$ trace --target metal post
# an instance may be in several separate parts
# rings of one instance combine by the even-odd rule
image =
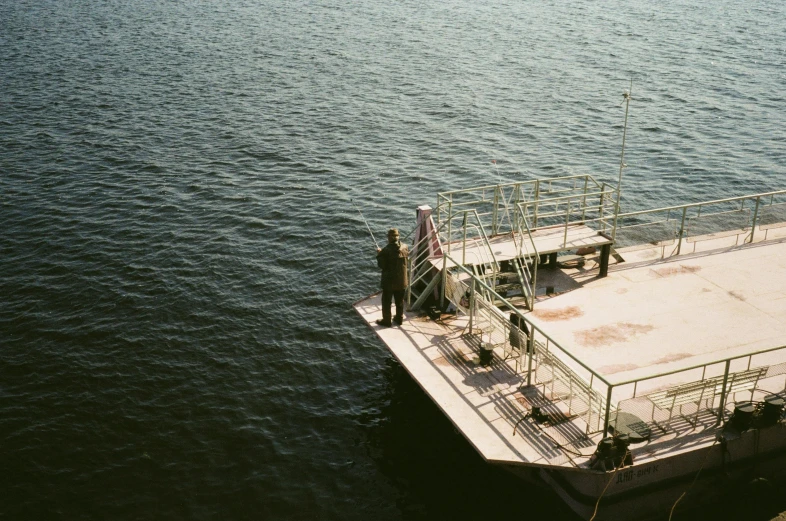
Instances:
[[[448,215],[447,220],[448,218],[447,229],[447,252],[449,256],[451,253],[452,231],[452,193],[448,202]]]
[[[601,229],[604,233],[606,230],[606,222],[604,216],[604,207],[605,193],[606,183],[604,182],[601,187],[601,194],[599,200],[599,217],[601,224]]]
[[[533,274],[532,285],[531,298],[530,311],[533,311],[534,309],[535,300],[537,287],[537,276],[539,260],[539,255],[532,255],[533,263]],[[522,262],[526,262],[526,260],[522,258]]]
[[[610,415],[611,401],[613,386],[609,385],[608,387],[606,408],[603,433],[604,431],[604,436],[608,434],[608,431]]]
[[[407,270],[409,274],[409,284],[407,285],[406,296],[406,308],[409,312],[411,309],[411,285],[414,277],[413,268],[413,264],[409,255],[406,260],[407,264]]]
[[[444,309],[445,295],[446,290],[447,274],[447,265],[446,267],[447,259],[447,255],[443,255],[443,265],[442,272],[441,276],[442,280],[440,296],[440,310]]]
[[[567,201],[566,210],[566,220],[565,225],[563,242],[562,246],[563,248],[566,246],[567,240],[568,229],[570,217],[571,204],[570,200]]]
[[[532,373],[532,367],[534,355],[535,347],[535,339],[534,335],[536,330],[533,324],[530,323],[530,331],[531,331],[529,339],[529,354],[527,376],[527,385],[528,387],[532,385],[531,377]]]
[[[500,188],[498,184],[495,188],[493,205],[492,214],[492,230],[491,228],[492,237],[498,233],[498,221],[497,223],[498,215],[499,194]]]
[[[678,245],[676,255],[679,255],[681,250],[681,246],[685,223],[687,211],[687,206],[683,207],[683,211],[681,221],[680,228],[678,234],[677,241],[678,239]]]
[[[473,324],[475,300],[475,280],[476,279],[472,278],[472,284],[470,289],[469,310],[469,331],[471,336],[473,330]]]
[[[467,228],[467,215],[468,211],[465,209],[463,219],[463,231],[462,254],[462,265],[466,265],[466,250]]]
[[[452,229],[452,201],[453,195],[451,194],[448,200],[447,233],[447,252],[443,252],[443,265],[441,277],[442,279],[442,286],[440,294],[440,309],[444,309],[446,285],[447,279],[447,255],[451,255]]]
[[[758,212],[760,204],[760,197],[756,197],[756,204],[753,217],[751,228],[750,240],[749,243],[753,244],[754,230],[755,232],[756,223],[758,216]]]
[[[588,186],[588,176],[585,176],[584,181],[584,188],[582,202],[582,222],[586,221],[585,220],[586,208],[586,194]]]
[[[611,244],[606,244],[602,246],[601,245],[600,262],[598,278],[602,278],[608,276],[608,270],[609,260],[611,248]]]
[[[538,178],[535,182],[535,190],[534,205],[534,209],[533,226],[537,229],[538,223],[538,216],[540,188],[540,181]]]
[[[722,420],[725,407],[725,398],[731,360],[727,360],[724,373],[724,377],[722,387],[719,404],[718,417],[716,425],[720,424]]]

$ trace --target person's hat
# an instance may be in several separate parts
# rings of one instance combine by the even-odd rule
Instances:
[[[387,234],[389,238],[390,237],[398,237],[399,235],[399,230],[396,228],[392,228],[390,229],[389,229]]]

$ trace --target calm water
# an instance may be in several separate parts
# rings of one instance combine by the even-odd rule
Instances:
[[[610,2],[404,1],[317,2],[268,0],[186,1],[0,0],[0,519],[408,520],[506,518],[569,519],[556,500],[487,467],[353,313],[349,304],[377,288],[372,243],[350,199],[362,206],[378,239],[391,224],[410,230],[418,204],[435,204],[437,191],[507,180],[586,172],[608,182],[616,179],[623,120],[622,93],[634,79],[623,195],[627,210],[786,187],[786,4],[775,2]],[[725,507],[710,518],[744,518]]]

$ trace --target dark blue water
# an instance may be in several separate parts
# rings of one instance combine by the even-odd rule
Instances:
[[[622,93],[634,79],[623,194],[625,211],[786,187],[786,4],[775,2],[521,2],[321,2],[265,0],[192,1],[0,0],[0,504],[1,519],[161,519],[404,520],[568,517],[554,499],[487,467],[351,311],[350,303],[377,289],[372,243],[350,199],[362,206],[378,238],[390,224],[410,230],[417,204],[435,204],[437,191],[539,176],[591,173],[603,182],[617,179],[623,118]]]

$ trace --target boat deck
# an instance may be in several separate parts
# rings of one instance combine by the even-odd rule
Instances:
[[[698,365],[714,360],[738,356],[781,345],[786,335],[786,242],[768,242],[741,247],[673,257],[662,261],[627,262],[615,265],[607,278],[585,280],[579,288],[539,302],[528,317],[562,346],[613,384]]]
[[[613,265],[607,278],[599,278],[591,260],[584,268],[545,270],[542,283],[557,286],[556,295],[540,298],[528,318],[581,361],[613,384],[640,379],[729,357],[748,354],[762,349],[779,347],[786,330],[786,238],[737,247],[724,238],[719,242],[707,242],[696,252],[660,260],[659,246],[620,252],[627,262]],[[526,371],[497,349],[493,363],[485,368],[477,363],[479,338],[468,331],[468,319],[462,315],[438,321],[408,313],[402,327],[380,328],[373,323],[381,314],[379,294],[355,303],[355,309],[438,406],[486,460],[499,463],[575,468],[585,465],[603,434],[591,433],[581,416],[566,417],[568,406],[545,384],[526,386]],[[650,422],[653,438],[647,443],[631,447],[638,463],[713,444],[717,418],[708,408],[695,416],[693,424],[675,410],[670,426],[661,431]],[[638,383],[637,396],[682,381],[687,373]],[[753,366],[786,364],[784,350],[757,355]],[[776,393],[784,391],[783,376],[760,382],[759,392]],[[526,416],[536,404],[555,420],[539,425]],[[614,395],[614,404],[626,396]]]

